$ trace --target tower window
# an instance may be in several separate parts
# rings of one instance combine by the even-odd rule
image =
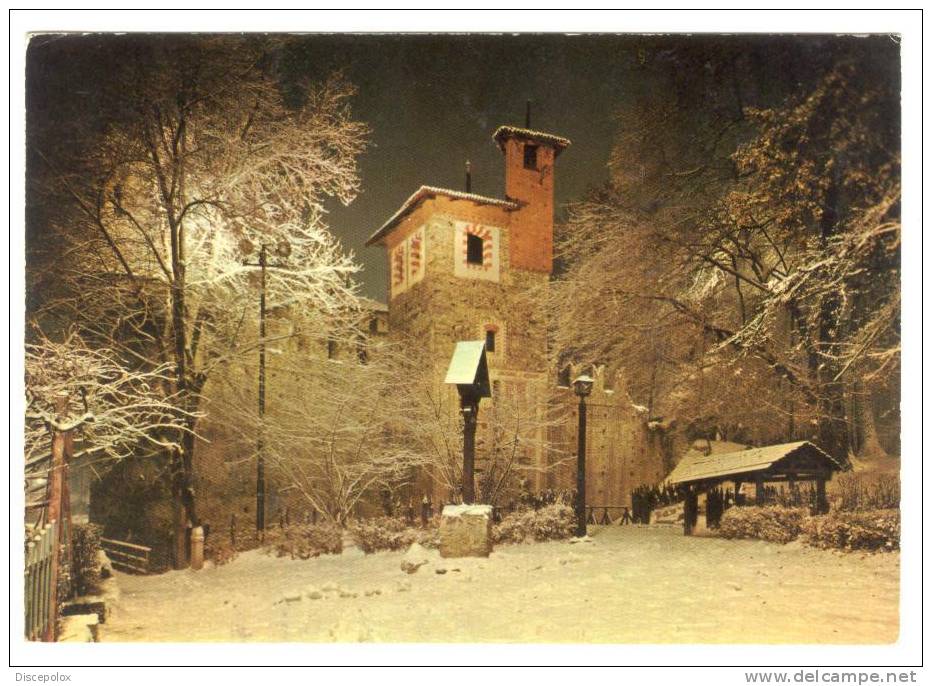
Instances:
[[[495,353],[495,346],[496,338],[494,330],[487,330],[485,337],[485,346],[486,352],[491,353]]]
[[[534,145],[524,145],[524,167],[527,169],[537,170],[537,160],[538,146]]]
[[[467,234],[466,257],[467,264],[483,265],[484,241],[480,236],[473,234]]]

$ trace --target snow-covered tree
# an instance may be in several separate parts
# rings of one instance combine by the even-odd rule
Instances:
[[[618,176],[609,187],[573,208],[559,247],[563,270],[551,291],[557,351],[565,357],[606,362],[623,367],[633,394],[656,414],[672,415],[697,430],[739,431],[754,426],[757,438],[811,437],[841,459],[847,459],[851,417],[845,413],[853,395],[897,379],[899,351],[899,165],[896,86],[868,60],[837,59],[807,91],[793,93],[780,104],[762,108],[740,107],[733,121],[723,118],[691,144],[696,155],[661,155],[641,174]],[[642,123],[643,136],[663,125],[671,122],[669,117]],[[708,107],[697,110],[702,122]]]
[[[256,261],[262,244],[269,251],[268,307],[289,303],[331,330],[337,327],[343,311],[356,305],[351,276],[357,267],[326,228],[324,203],[329,197],[348,204],[360,189],[356,161],[365,144],[367,126],[352,119],[349,104],[354,88],[337,74],[322,83],[306,84],[300,104],[285,102],[275,70],[275,46],[262,38],[206,37],[134,38],[120,49],[100,93],[104,125],[74,128],[79,138],[66,147],[42,131],[32,137],[40,195],[60,211],[46,210],[55,259],[32,271],[35,284],[46,284],[39,308],[44,319],[78,324],[86,341],[106,346],[144,371],[169,368],[163,396],[173,398],[185,426],[171,438],[177,539],[180,546],[185,519],[197,525],[192,460],[202,389],[211,375],[235,358],[256,349],[259,340],[249,322],[256,316],[259,293]]]

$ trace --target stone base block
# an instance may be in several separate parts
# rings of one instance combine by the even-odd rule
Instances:
[[[440,553],[443,558],[460,557],[487,557],[492,549],[491,527],[492,523],[492,507],[488,505],[448,505],[443,508],[440,527]]]

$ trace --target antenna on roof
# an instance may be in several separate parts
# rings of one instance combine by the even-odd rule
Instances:
[[[530,128],[531,124],[531,101],[529,98],[526,102],[525,128]]]
[[[469,160],[467,160],[465,165],[466,169],[466,178],[465,189],[466,193],[471,193],[471,165]]]

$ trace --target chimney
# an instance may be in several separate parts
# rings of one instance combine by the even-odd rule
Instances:
[[[466,193],[471,193],[471,165],[469,160],[467,160],[465,166],[466,170],[466,174],[465,189]]]

